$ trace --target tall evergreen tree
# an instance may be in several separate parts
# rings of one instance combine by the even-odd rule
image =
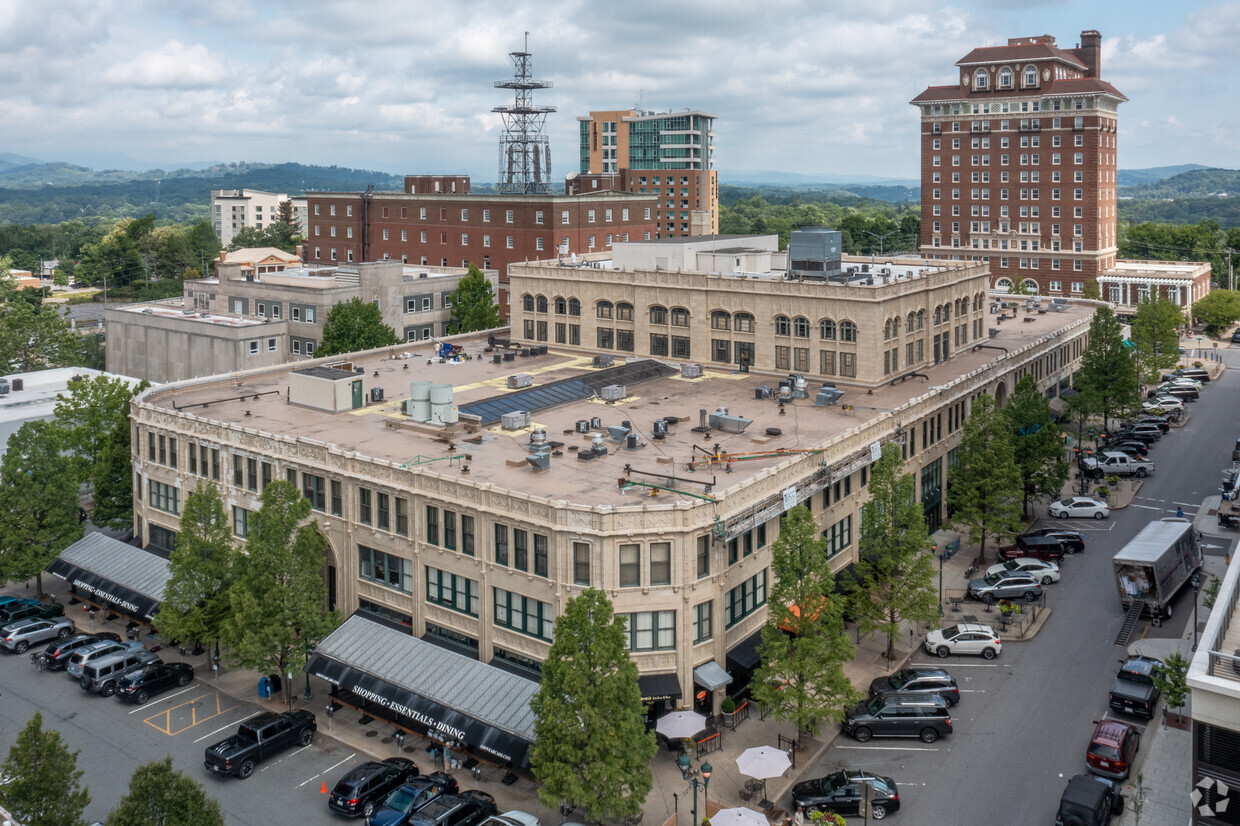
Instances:
[[[1089,340],[1082,357],[1081,368],[1076,377],[1076,389],[1084,395],[1090,408],[1102,418],[1104,428],[1109,428],[1112,420],[1116,417],[1140,408],[1140,382],[1135,361],[1129,348],[1125,346],[1122,328],[1111,309],[1104,306],[1097,309],[1090,325]]]
[[[169,558],[170,577],[153,623],[165,637],[187,642],[219,640],[229,608],[229,592],[236,553],[232,542],[230,526],[216,483],[206,479],[187,495],[182,512],[176,546]]]
[[[326,316],[320,345],[316,350],[316,356],[324,356],[355,352],[396,344],[399,340],[393,330],[383,322],[382,315],[378,307],[357,297],[335,305]]]
[[[951,523],[967,532],[970,542],[979,542],[981,557],[985,557],[987,539],[993,537],[999,541],[1013,536],[1021,530],[1021,477],[1017,467],[1008,423],[989,396],[980,394],[972,403],[970,414],[964,423],[957,464],[950,474],[948,497],[952,507]]]
[[[326,612],[327,595],[323,575],[326,541],[308,519],[311,504],[292,484],[282,481],[269,484],[261,495],[262,507],[250,515],[246,553],[237,560],[229,593],[229,610],[222,628],[223,638],[237,663],[263,674],[290,674],[295,662],[299,671],[308,649],[330,633],[340,622],[335,612]]]
[[[42,713],[36,712],[11,747],[0,771],[0,804],[24,826],[82,826],[84,810],[90,801],[88,790],[80,785],[83,772],[77,769],[78,752],[70,752],[57,730],[43,728]]]
[[[841,600],[834,594],[834,579],[826,556],[826,541],[819,534],[808,508],[797,506],[785,515],[778,539],[772,545],[772,575],[767,622],[762,629],[762,660],[750,685],[754,699],[778,719],[794,723],[798,731],[814,735],[822,721],[835,722],[858,697],[841,666],[854,658],[854,647],[844,629]]]
[[[130,446],[131,434],[128,422],[124,421],[116,424],[91,469],[89,479],[92,491],[93,505],[91,520],[97,526],[121,530],[133,524],[133,468]]]
[[[645,729],[637,668],[628,654],[628,635],[625,618],[614,616],[611,604],[601,590],[588,589],[568,601],[563,614],[555,620],[552,644],[543,665],[540,685],[530,705],[535,715],[535,741],[530,753],[540,801],[552,809],[565,802],[585,809],[584,820],[599,824],[606,818],[622,819],[639,813],[653,785],[651,763],[657,749],[653,734]]]
[[[38,598],[43,598],[41,573],[58,553],[82,537],[84,529],[78,519],[78,487],[74,480],[70,460],[61,452],[56,428],[48,421],[37,420],[26,423],[9,438],[7,452],[0,461],[0,573],[6,581],[36,579]]]
[[[105,826],[224,826],[225,822],[217,800],[207,795],[200,784],[173,768],[170,756],[138,766],[132,774],[127,792],[108,816]]]
[[[1029,503],[1032,498],[1055,497],[1061,490],[1068,477],[1069,467],[1065,460],[1065,448],[1058,429],[1053,422],[1048,401],[1040,392],[1032,376],[1026,375],[1019,380],[1008,405],[1002,412],[1007,419],[1013,442],[1014,457],[1022,485],[1022,515],[1029,516]]]
[[[476,265],[470,264],[468,274],[459,281],[457,289],[452,293],[452,317],[448,328],[450,333],[460,333],[492,329],[502,326],[495,295],[492,286],[483,273]]]
[[[881,459],[873,465],[869,487],[870,499],[862,508],[856,584],[850,589],[850,607],[862,630],[868,634],[877,633],[887,636],[887,659],[894,657],[895,642],[903,622],[932,622],[940,615],[931,542],[921,507],[917,502],[914,476],[910,473],[901,474],[901,449],[895,442],[883,445]]]
[[[1163,370],[1174,368],[1179,360],[1179,329],[1185,322],[1184,312],[1178,305],[1164,298],[1156,290],[1139,303],[1136,314],[1132,322],[1130,337],[1138,367],[1139,380],[1146,383],[1156,383]]]

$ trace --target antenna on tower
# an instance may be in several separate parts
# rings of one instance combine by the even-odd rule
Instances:
[[[546,114],[556,111],[556,107],[536,106],[532,104],[533,90],[552,88],[552,82],[537,80],[532,77],[532,62],[528,47],[528,32],[525,32],[525,51],[508,53],[515,67],[514,79],[494,82],[495,88],[513,89],[515,94],[514,104],[495,108],[491,111],[501,114],[504,124],[499,147],[499,177],[497,188],[500,193],[550,193],[551,160],[548,136],[544,132]]]

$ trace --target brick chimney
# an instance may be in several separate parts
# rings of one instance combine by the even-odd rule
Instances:
[[[1072,51],[1088,66],[1087,77],[1101,78],[1101,34],[1096,30],[1086,30],[1081,33],[1080,47]]]

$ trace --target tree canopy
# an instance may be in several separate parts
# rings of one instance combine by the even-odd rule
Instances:
[[[53,414],[62,448],[70,454],[75,477],[80,483],[89,481],[93,467],[97,464],[108,442],[115,436],[118,428],[124,428],[124,447],[127,454],[130,446],[129,427],[130,402],[133,396],[151,386],[146,380],[135,385],[123,378],[100,375],[83,377],[69,382],[66,394],[58,394]]]
[[[601,590],[588,589],[568,601],[563,614],[555,619],[552,645],[543,663],[539,689],[530,703],[535,716],[535,741],[530,751],[531,767],[539,784],[538,797],[543,804],[553,809],[565,802],[583,808],[586,822],[599,823],[608,818],[622,819],[639,813],[653,785],[651,763],[657,749],[653,733],[645,729],[637,667],[628,655],[628,635],[625,618],[614,616],[611,604]]]
[[[786,513],[778,539],[772,544],[772,578],[767,621],[762,630],[761,661],[750,684],[754,699],[775,718],[795,724],[797,731],[814,735],[823,721],[834,722],[841,719],[844,709],[859,697],[841,667],[852,660],[856,651],[844,628],[842,600],[835,594],[834,581],[826,553],[826,540],[820,536],[808,508],[799,505]]]
[[[1139,380],[1146,383],[1155,383],[1163,371],[1174,368],[1179,361],[1179,330],[1185,323],[1184,311],[1177,305],[1161,296],[1155,291],[1139,303],[1131,327],[1130,338],[1137,363]]]
[[[395,344],[399,341],[394,331],[384,323],[379,307],[354,297],[348,301],[338,303],[327,314],[323,329],[323,338],[316,351],[316,356],[325,356],[362,351]]]
[[[1240,320],[1240,291],[1215,289],[1192,305],[1192,316],[1205,324],[1207,335],[1218,336],[1238,320]]]
[[[482,271],[476,265],[470,264],[468,274],[460,280],[451,298],[452,308],[452,318],[448,328],[450,333],[461,333],[492,329],[503,325],[500,318],[494,290]]]
[[[984,394],[973,399],[968,417],[964,420],[961,442],[957,450],[957,464],[949,470],[948,500],[951,505],[951,523],[967,532],[970,542],[978,542],[980,555],[984,558],[987,538],[1003,539],[1013,537],[1021,528],[1021,506],[1022,484],[1007,420],[995,407],[992,397]]]
[[[82,826],[84,810],[90,801],[89,792],[80,783],[83,772],[77,769],[78,751],[70,752],[58,731],[44,728],[41,713],[36,711],[10,749],[0,772],[0,803],[24,826]]]
[[[105,826],[224,826],[225,821],[217,800],[207,795],[202,786],[184,774],[173,769],[171,756],[140,765],[132,774],[127,792],[106,819]]]
[[[1109,428],[1113,418],[1140,408],[1140,385],[1136,362],[1130,349],[1125,345],[1122,327],[1110,308],[1104,306],[1097,309],[1090,325],[1089,340],[1081,360],[1081,367],[1075,379],[1075,388],[1084,398],[1084,404],[1094,414],[1101,416],[1104,428]]]
[[[1012,436],[1013,454],[1022,489],[1022,513],[1028,517],[1030,500],[1056,496],[1067,480],[1070,467],[1065,460],[1065,448],[1058,429],[1053,422],[1048,401],[1041,393],[1033,376],[1025,375],[1018,382],[1007,407],[1002,411]]]
[[[72,330],[59,312],[58,305],[40,302],[33,303],[18,294],[10,293],[0,306],[0,373],[29,372],[54,367],[70,366],[80,363],[83,357],[83,342],[81,336]]]
[[[216,482],[203,479],[185,498],[176,545],[169,558],[169,578],[153,625],[166,637],[184,642],[220,639],[228,610],[234,565],[240,565],[232,542],[230,525]]]

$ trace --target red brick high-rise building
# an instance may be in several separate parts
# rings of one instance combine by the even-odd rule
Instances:
[[[926,258],[988,261],[994,286],[1027,282],[1043,295],[1081,296],[1085,284],[1116,265],[1116,176],[1118,105],[1128,99],[1101,77],[1101,34],[1091,30],[1082,32],[1079,47],[1061,49],[1050,35],[1009,39],[1006,46],[976,48],[958,61],[958,83],[928,88],[911,101],[921,113],[921,252]]]

